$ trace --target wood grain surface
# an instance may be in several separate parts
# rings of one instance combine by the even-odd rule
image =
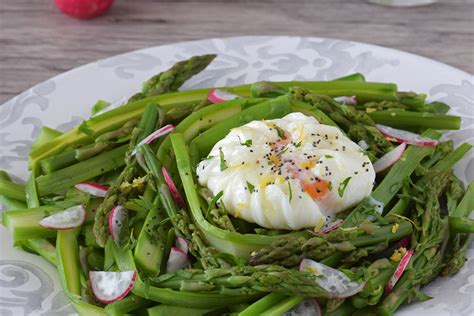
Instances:
[[[396,8],[374,5],[364,0],[312,0],[208,1],[117,0],[111,10],[104,16],[88,21],[79,21],[63,15],[54,8],[53,0],[0,0],[0,104],[33,85],[72,68],[102,58],[136,49],[186,40],[243,35],[289,35],[330,37],[370,43],[403,50],[424,56],[452,65],[470,73],[474,73],[474,0],[444,0],[432,5],[409,8]]]

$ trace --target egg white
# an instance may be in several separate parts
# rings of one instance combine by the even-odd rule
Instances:
[[[215,195],[222,191],[222,200],[228,212],[234,216],[267,228],[296,230],[304,228],[312,228],[319,230],[330,217],[357,204],[371,193],[375,177],[375,172],[369,159],[358,145],[345,136],[338,128],[321,124],[315,118],[299,113],[292,113],[280,119],[261,121],[253,121],[240,127],[232,129],[227,136],[215,144],[207,159],[200,162],[197,167],[197,174],[200,185],[206,187]]]

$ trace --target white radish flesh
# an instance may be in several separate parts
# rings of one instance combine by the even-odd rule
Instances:
[[[166,271],[167,273],[171,273],[185,268],[189,268],[190,267],[190,263],[187,254],[175,247],[172,247],[170,251],[169,258],[168,258]]]
[[[47,228],[59,230],[71,229],[79,226],[83,224],[85,220],[86,215],[86,211],[83,205],[77,205],[62,211],[54,214],[43,219],[39,222],[39,226],[40,225]]]
[[[136,276],[136,271],[109,272],[103,271],[89,271],[89,277],[92,290],[95,296],[100,302],[108,304],[124,298],[129,293],[133,286]]]
[[[433,139],[416,134],[408,131],[396,129],[391,127],[379,124],[376,124],[377,129],[385,136],[389,138],[393,139],[398,142],[403,143],[421,146],[434,146],[438,144],[438,141]]]
[[[162,170],[162,171],[164,178],[164,179],[167,184],[174,199],[178,206],[178,207],[183,208],[185,205],[184,201],[176,187],[165,167],[163,165]]]
[[[188,242],[187,240],[182,237],[177,237],[175,243],[175,247],[183,252],[183,253],[188,254],[189,249]]]
[[[357,97],[355,96],[340,96],[342,97],[338,97],[334,98],[334,100],[340,103],[342,103],[348,105],[356,105],[357,103]]]
[[[405,254],[400,261],[394,273],[388,282],[385,288],[385,293],[390,293],[400,278],[403,274],[411,258],[414,253],[414,249],[409,249]]]
[[[310,272],[320,277],[316,282],[322,288],[328,292],[331,298],[344,298],[352,296],[361,291],[365,285],[365,282],[353,282],[342,272],[338,270],[309,259],[303,259],[300,264],[299,271]]]
[[[373,165],[375,172],[380,172],[387,169],[400,159],[404,152],[406,148],[406,143],[401,143],[401,144],[377,160]]]
[[[284,313],[283,316],[323,316],[322,311],[319,303],[316,299],[312,298],[309,298],[304,300],[290,310]]]
[[[90,194],[97,197],[105,197],[106,194],[109,188],[110,187],[94,182],[82,182],[84,183],[79,183],[73,186],[80,191]]]
[[[109,231],[111,236],[114,241],[118,240],[119,237],[124,225],[128,218],[128,213],[127,209],[119,205],[113,207],[109,215]]]
[[[151,143],[158,138],[164,136],[168,134],[174,130],[174,126],[172,124],[168,124],[163,127],[153,132],[139,142],[136,146],[136,147],[131,153],[132,156],[136,154],[136,149],[145,144],[149,144]]]

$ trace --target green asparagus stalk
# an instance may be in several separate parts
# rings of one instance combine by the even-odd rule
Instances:
[[[138,175],[139,171],[138,164],[135,156],[129,159],[125,167],[113,186],[110,187],[102,203],[97,210],[93,229],[96,236],[97,242],[100,246],[104,246],[109,235],[108,224],[108,216],[112,208],[116,205],[124,202],[131,197],[130,192],[128,191],[122,191],[123,184],[132,182]],[[136,131],[136,136],[130,143],[130,145],[125,145],[125,150],[130,152],[135,149],[135,146],[139,141],[147,136],[157,128],[159,113],[158,109],[154,105],[149,105],[146,109],[141,121]]]
[[[142,92],[142,97],[147,97],[175,91],[186,81],[193,76],[199,73],[203,70],[213,61],[216,56],[215,54],[207,54],[209,55],[195,56],[187,60],[181,61],[175,64],[169,69],[159,74],[152,77],[143,84]]]
[[[304,298],[299,296],[292,296],[284,299],[280,302],[262,313],[261,315],[268,316],[274,316],[278,315],[278,316],[282,315],[289,310],[297,305],[304,300]]]
[[[0,192],[0,203],[4,205],[8,210],[22,209],[26,208],[26,204],[22,201],[14,199],[11,198],[4,195],[3,196],[3,192]],[[0,170],[0,180],[11,182],[11,179],[7,172],[3,170]]]
[[[121,316],[129,313],[141,308],[147,307],[153,304],[152,302],[142,297],[131,294],[126,297],[115,302],[109,304],[105,306],[104,310],[108,315],[113,316]]]
[[[404,129],[417,128],[426,128],[450,130],[456,130],[460,128],[461,118],[458,116],[435,114],[426,112],[416,112],[393,110],[388,110],[386,111],[376,111],[367,113],[368,116],[376,123]]]
[[[331,294],[318,285],[318,277],[313,273],[297,271],[274,265],[263,265],[259,266],[238,266],[225,269],[223,268],[214,268],[203,270],[187,270],[179,272],[166,274],[156,278],[149,279],[155,286],[187,292],[232,294],[236,295],[255,294],[268,292],[272,292],[290,295],[297,295],[324,298],[330,298]]]
[[[124,157],[129,145],[125,145],[92,158],[75,164],[68,167],[49,174],[40,176],[36,179],[36,183],[39,195],[43,196],[65,190],[75,184],[91,179],[125,165]]]
[[[199,316],[206,315],[214,309],[201,309],[191,308],[180,306],[163,305],[160,305],[147,309],[147,316],[166,316],[170,315],[177,316]]]
[[[454,217],[450,216],[449,219],[449,223],[451,231],[457,233],[474,233],[474,220],[471,219],[466,217]]]
[[[9,198],[20,201],[26,201],[25,190],[25,189],[24,185],[14,183],[4,178],[0,178],[0,195]]]
[[[238,316],[247,316],[260,315],[267,310],[281,301],[286,298],[286,295],[278,293],[270,293],[252,304],[239,313]]]

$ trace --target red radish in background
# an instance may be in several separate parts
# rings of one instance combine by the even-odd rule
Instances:
[[[85,220],[86,215],[86,211],[83,205],[76,205],[65,210],[52,215],[42,219],[39,223],[41,226],[52,229],[60,230],[71,229],[79,226],[83,224]]]
[[[109,188],[110,187],[94,182],[82,182],[84,183],[79,183],[73,186],[77,189],[83,192],[88,193],[94,196],[99,197],[105,197],[106,194]]]
[[[183,208],[185,205],[184,201],[171,178],[165,167],[163,165],[162,170],[162,171],[164,179],[168,186],[172,195],[178,206],[178,207]]]
[[[99,16],[103,14],[110,8],[113,3],[113,0],[55,0],[55,4],[58,9],[65,14],[78,19],[88,19]]]
[[[172,124],[168,124],[163,127],[153,132],[139,142],[136,146],[136,148],[137,148],[144,144],[149,144],[153,142],[154,140],[167,134],[173,131],[174,130],[174,126]],[[136,154],[136,149],[134,149],[131,154],[132,156]]]
[[[353,282],[342,272],[336,269],[310,259],[303,259],[300,263],[299,270],[303,272],[310,272],[320,277],[315,282],[322,288],[328,292],[331,298],[344,298],[352,296],[361,291],[365,287],[365,282]]]
[[[167,273],[171,273],[185,268],[189,268],[191,266],[190,263],[189,259],[186,253],[185,253],[181,250],[175,247],[172,247],[170,251],[169,258],[168,258],[166,271]]]
[[[229,92],[217,89],[212,89],[208,94],[208,100],[213,103],[219,103],[236,99],[241,97],[237,95]]]
[[[401,143],[401,144],[386,154],[376,161],[373,165],[375,172],[380,172],[390,167],[391,166],[400,159],[404,152],[406,148],[406,143]]]
[[[128,219],[128,213],[127,209],[119,205],[115,206],[114,206],[110,212],[109,217],[109,231],[111,236],[114,241],[118,240],[121,234],[123,228]]]
[[[132,288],[137,275],[136,271],[111,272],[101,271],[91,271],[89,274],[91,288],[97,300],[103,303],[108,304],[123,298],[129,293]]]
[[[394,273],[388,282],[385,288],[385,293],[390,293],[394,287],[397,282],[400,278],[405,270],[415,250],[411,249],[410,248],[405,254],[400,261]]]
[[[377,129],[385,136],[394,140],[400,143],[404,143],[409,144],[421,146],[434,146],[438,144],[438,141],[433,139],[416,134],[408,131],[396,129],[391,127],[379,124],[376,124]]]

